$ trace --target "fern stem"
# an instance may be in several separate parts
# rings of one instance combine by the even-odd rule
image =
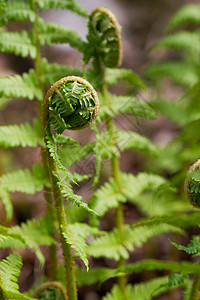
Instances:
[[[124,225],[123,210],[123,206],[120,202],[116,210],[116,226],[119,231],[120,236],[121,244],[123,244],[123,238],[124,240],[123,231]],[[120,191],[120,170],[119,161],[118,157],[114,156],[113,156],[111,160],[112,168],[112,175],[116,182],[118,188]],[[107,128],[111,136],[113,145],[114,146],[116,147],[117,145],[116,137],[114,131],[112,119],[108,116],[107,115],[106,120]],[[125,275],[123,275],[118,278],[118,283],[124,297],[125,300],[126,298],[126,279]],[[108,109],[110,106],[110,102],[107,87],[104,78],[104,83],[102,87],[102,93],[106,102]],[[119,268],[125,266],[125,260],[122,258],[120,258],[117,263],[117,267]]]
[[[38,12],[38,7],[37,0],[33,0],[35,1],[33,2],[35,15],[36,16],[33,25],[33,34],[34,44],[36,48],[36,57],[34,61],[35,69],[37,75],[38,81],[39,86],[43,92],[44,95],[44,87],[41,80],[42,71],[41,68],[41,52],[39,38],[38,21],[39,17]],[[41,111],[41,108],[40,109]]]
[[[33,7],[35,15],[35,19],[33,23],[33,36],[34,44],[36,48],[36,57],[34,61],[34,66],[38,81],[39,88],[40,88],[43,94],[44,94],[44,86],[41,79],[42,75],[41,64],[41,51],[39,39],[38,24],[39,15],[38,14],[38,5],[37,0],[33,0]],[[55,222],[53,208],[53,203],[52,199],[51,190],[50,188],[45,187],[45,198],[47,205],[47,211],[52,220],[51,225],[53,225],[49,229],[51,235],[53,239],[55,239],[54,224]],[[56,280],[57,270],[57,261],[56,254],[57,250],[56,245],[51,245],[49,248],[49,259],[50,265],[49,276],[51,280]],[[48,174],[48,171],[47,156],[46,152],[42,147],[42,159],[44,167],[47,171]],[[41,120],[42,113],[42,109],[41,104],[38,100],[38,109]]]
[[[67,244],[63,235],[61,225],[63,225],[67,230],[67,223],[65,211],[64,207],[64,203],[60,188],[59,188],[58,184],[58,180],[56,175],[57,173],[57,169],[54,161],[51,157],[48,150],[47,149],[47,153],[49,164],[49,169],[52,188],[54,199],[54,204],[56,208],[57,218],[58,220],[60,237],[62,245],[64,260],[66,276],[66,287],[69,300],[77,300],[76,281],[75,276],[74,263],[71,251],[71,248],[69,244]]]
[[[5,300],[6,298],[4,296],[2,289],[0,289],[0,300]]]
[[[194,278],[191,290],[190,299],[191,300],[199,300],[199,294],[200,278],[200,274],[198,273],[197,273]]]

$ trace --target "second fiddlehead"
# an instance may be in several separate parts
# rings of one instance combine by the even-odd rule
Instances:
[[[101,61],[105,66],[113,68],[113,67],[117,67],[121,64],[122,56],[121,28],[114,14],[108,9],[103,7],[100,7],[93,10],[90,16],[88,25],[89,31],[88,39],[92,46],[91,48],[96,49],[97,55],[94,54],[94,56],[98,56],[101,60]]]
[[[99,100],[97,94],[91,85],[87,81],[82,78],[73,76],[69,76],[61,79],[54,84],[48,91],[44,100],[43,107],[43,128],[49,167],[49,173],[51,181],[52,189],[59,227],[60,238],[62,243],[63,252],[65,263],[67,290],[69,300],[76,300],[77,298],[76,292],[75,275],[70,245],[66,243],[66,241],[63,235],[63,226],[67,231],[67,222],[65,213],[64,202],[61,188],[63,185],[60,178],[60,171],[64,172],[67,178],[69,174],[66,168],[60,163],[55,142],[55,135],[60,134],[66,129],[79,130],[88,127],[97,117],[99,109]],[[77,195],[73,195],[71,188],[66,185],[65,194],[66,198],[76,198]]]
[[[197,208],[200,208],[200,160],[197,160],[190,168],[185,183],[185,191],[188,201],[189,199],[190,204]]]

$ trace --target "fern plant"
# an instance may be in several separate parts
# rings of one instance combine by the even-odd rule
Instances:
[[[131,70],[118,68],[122,60],[122,50],[121,29],[115,16],[105,7],[96,9],[89,14],[74,0],[27,0],[3,1],[0,11],[0,22],[4,29],[0,33],[0,51],[31,58],[34,65],[28,72],[0,78],[0,95],[2,102],[6,104],[16,98],[36,99],[38,107],[38,119],[17,125],[9,124],[0,127],[0,145],[6,149],[14,147],[41,147],[42,162],[35,163],[31,169],[14,170],[0,176],[0,196],[6,215],[7,225],[11,225],[13,210],[11,198],[11,192],[21,192],[27,194],[33,194],[44,189],[47,206],[47,214],[38,220],[29,220],[17,226],[0,226],[0,247],[14,250],[32,248],[43,267],[45,260],[39,245],[48,245],[50,269],[46,283],[30,291],[28,296],[21,294],[16,283],[22,263],[21,255],[13,252],[1,262],[0,287],[1,298],[18,299],[43,298],[77,300],[76,280],[79,285],[101,282],[110,278],[117,278],[117,282],[102,299],[150,299],[176,286],[190,286],[191,282],[185,285],[186,278],[180,274],[169,279],[165,276],[156,278],[137,284],[128,283],[127,273],[145,270],[160,269],[191,274],[198,273],[198,265],[167,263],[155,260],[144,261],[133,264],[126,263],[135,247],[141,247],[152,238],[165,233],[185,234],[183,229],[198,224],[199,213],[188,216],[177,216],[176,220],[172,214],[189,209],[181,201],[174,203],[175,194],[169,182],[161,176],[154,173],[140,172],[136,175],[122,172],[120,168],[120,153],[125,150],[137,151],[151,157],[160,157],[162,151],[146,137],[130,130],[126,131],[115,125],[115,120],[123,114],[133,117],[154,119],[156,114],[150,105],[134,96],[116,95],[111,93],[110,87],[123,80],[136,90],[145,88],[143,81]],[[50,22],[44,22],[38,11],[57,8],[68,9],[83,17],[88,17],[88,35],[85,43],[75,31]],[[41,47],[53,43],[68,43],[83,54],[83,71],[70,66],[49,63],[42,55]],[[93,178],[92,188],[96,188],[88,203],[73,192],[73,185],[90,177],[90,175],[73,173],[69,168],[86,158],[92,152],[95,158],[95,174]],[[95,118],[97,122],[91,126],[96,138],[92,143],[79,146],[78,142],[61,134],[66,129],[79,130],[91,125]],[[124,224],[124,203],[136,206],[143,216],[147,218],[132,224]],[[116,268],[95,268],[89,272],[89,260],[102,257],[116,260]],[[115,209],[115,225],[109,232],[100,230],[98,225],[110,209]],[[29,22],[30,29],[19,32],[6,31],[6,24],[11,21],[20,22]],[[110,161],[112,171],[106,182],[102,183],[101,170],[105,160]],[[58,234],[62,246],[64,262],[59,264],[57,258]],[[74,256],[78,256],[83,262],[86,268],[74,267]],[[195,68],[188,67],[188,72],[192,73]],[[188,47],[191,39],[196,39],[194,35],[188,39]],[[195,78],[195,73],[190,80],[184,79],[187,83]],[[159,201],[151,202],[152,198],[159,198]],[[153,204],[153,211],[149,209],[149,203]],[[89,224],[84,222],[89,215]],[[101,130],[102,124],[106,124],[106,128]],[[197,44],[192,51],[198,51]],[[166,194],[172,197],[166,201]]]

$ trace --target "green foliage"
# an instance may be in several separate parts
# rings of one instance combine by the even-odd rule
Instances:
[[[33,44],[28,34],[24,29],[21,33],[17,32],[0,32],[0,50],[3,52],[13,53],[18,56],[19,55],[23,57],[27,57],[29,54],[32,59],[36,58],[36,48]]]
[[[146,88],[142,80],[131,70],[126,69],[122,69],[106,68],[105,73],[105,79],[107,84],[109,85],[113,85],[120,81],[121,80],[123,80],[127,82],[131,85],[137,88],[141,88],[141,89],[145,90]]]
[[[166,282],[167,278],[168,277],[161,277],[142,283],[133,285],[127,285],[125,293],[126,293],[126,299],[151,300],[155,295],[155,297],[159,295],[168,290],[166,287],[161,287],[163,288],[158,289],[162,284]],[[122,292],[119,287],[120,286],[115,285],[114,286],[111,292],[104,297],[103,296],[103,300],[123,300],[124,296]]]
[[[171,244],[175,246],[178,250],[182,250],[186,252],[188,254],[195,254],[200,252],[200,243],[199,239],[197,240],[191,240],[189,244],[186,247],[176,243],[175,242],[171,242]]]
[[[124,225],[123,230],[123,240],[121,241],[120,233],[118,229],[115,229],[111,232],[95,240],[89,244],[88,252],[91,256],[98,257],[104,256],[110,258],[117,260],[122,257],[122,258],[127,259],[129,255],[127,250],[132,251],[134,250],[134,247],[142,247],[144,243],[148,241],[151,238],[157,235],[172,232],[182,233],[182,229],[181,231],[180,228],[164,223],[157,223],[156,221],[149,224]]]
[[[47,216],[44,220],[40,219],[37,223],[36,220],[29,220],[25,223],[22,223],[21,226],[14,226],[10,228],[5,228],[1,226],[0,229],[0,248],[22,249],[26,249],[28,247],[33,249],[42,266],[45,261],[44,257],[38,245],[49,245],[56,244],[56,241],[49,235],[47,226],[49,221]]]
[[[6,148],[14,147],[18,146],[27,147],[36,147],[38,144],[43,145],[43,140],[41,132],[36,131],[39,124],[38,123],[36,119],[35,122],[34,127],[33,127],[28,123],[26,123],[18,125],[0,126],[0,145]]]
[[[87,256],[87,245],[85,239],[90,235],[97,235],[102,234],[98,229],[88,226],[90,225],[80,223],[76,223],[74,224],[70,224],[67,229],[62,226],[63,234],[65,238],[67,243],[71,245],[74,250],[76,251],[77,255],[81,258],[85,265],[88,271],[89,267],[89,264]]]
[[[14,299],[30,300],[33,299],[29,297],[24,295],[19,292],[19,287],[17,283],[17,278],[20,274],[20,270],[22,266],[22,260],[21,256],[17,253],[11,253],[8,257],[0,262],[0,286],[2,290],[3,294],[4,297]]]
[[[41,79],[44,85],[51,85],[56,81],[63,77],[71,75],[80,76],[82,75],[82,73],[79,69],[72,67],[55,63],[49,63],[45,57],[44,59],[43,57],[41,67],[42,65],[42,74]]]
[[[100,113],[100,118],[102,119],[106,117],[106,115],[113,117],[121,114],[128,113],[141,118],[145,118],[154,119],[156,118],[156,114],[155,112],[147,102],[142,101],[139,99],[133,96],[118,96],[114,94],[109,93],[109,97],[111,105],[108,108],[106,102],[104,98],[100,93],[101,106]]]
[[[169,62],[159,63],[151,65],[148,66],[145,71],[147,77],[152,81],[159,80],[160,76],[170,78],[175,82],[189,88],[190,87],[191,87],[198,82],[198,70],[196,65],[194,65],[190,62],[174,61],[176,62]],[[173,100],[172,102],[171,100],[172,104],[173,106]]]
[[[87,17],[88,15],[86,11],[80,6],[78,4],[76,0],[42,0],[38,0],[38,4],[40,7],[40,8],[44,10],[57,8],[66,9],[70,10],[84,17]]]
[[[199,54],[200,50],[200,41],[199,36],[200,38],[200,33],[196,32],[183,31],[181,32],[175,33],[167,36],[163,38],[158,42],[156,44],[154,47],[155,48],[167,47],[171,49],[174,49],[187,51],[190,53]]]
[[[1,17],[1,23],[6,23],[9,21],[22,21],[26,22],[30,20],[32,22],[34,22],[35,18],[36,18],[35,13],[31,8],[32,7],[28,4],[30,3],[24,2],[23,0],[20,0],[16,1],[9,1],[7,4],[6,10],[5,10],[3,15]]]
[[[35,97],[42,101],[43,97],[41,89],[38,86],[38,80],[34,70],[30,69],[29,73],[23,73],[22,76],[18,75],[13,75],[9,77],[1,77],[0,80],[0,96],[11,97],[20,97],[27,98],[31,100],[35,99],[33,98]]]
[[[184,23],[189,23],[196,24],[200,23],[200,5],[198,4],[190,4],[184,6],[175,13],[172,17],[167,27],[167,29],[171,31],[172,30],[179,26],[186,24]]]
[[[44,23],[41,19],[39,25],[39,37],[40,45],[42,46],[46,43],[49,47],[51,43],[68,43],[73,47],[78,49],[81,50],[83,46],[83,42],[78,34],[74,31],[70,29],[63,27],[63,26],[48,22]]]

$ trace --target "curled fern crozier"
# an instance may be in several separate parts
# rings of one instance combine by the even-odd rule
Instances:
[[[121,28],[117,20],[115,15],[108,9],[104,7],[98,7],[92,11],[90,16],[88,25],[89,29],[89,34],[88,39],[89,37],[90,42],[96,49],[97,54],[102,61],[104,65],[111,68],[113,67],[117,67],[121,64],[122,56]]]
[[[190,204],[197,208],[200,208],[200,159],[199,159],[191,166],[189,170],[188,175],[185,181],[185,191],[188,201],[189,199]]]
[[[42,300],[67,300],[67,297],[66,292],[64,288],[61,284],[60,282],[52,281],[53,282],[48,282],[41,285],[37,288],[34,294],[34,298]]]
[[[55,83],[48,91],[45,98],[43,108],[44,120],[45,124],[42,125],[46,128],[50,124],[57,133],[62,133],[65,129],[74,130],[80,130],[85,128],[91,125],[95,120],[98,114],[99,110],[99,100],[96,92],[88,81],[80,77],[74,76],[69,76],[61,79]]]

